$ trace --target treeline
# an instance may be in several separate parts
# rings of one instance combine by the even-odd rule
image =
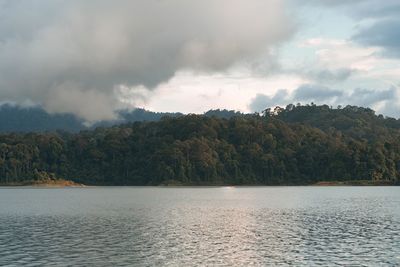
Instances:
[[[52,177],[56,177],[90,185],[156,185],[167,183],[206,185],[212,184],[251,185],[299,185],[312,184],[319,181],[340,181],[357,180],[384,181],[390,183],[398,183],[400,176],[400,124],[398,120],[378,116],[370,109],[349,106],[335,109],[329,107],[312,105],[300,106],[289,105],[285,108],[268,109],[262,114],[234,116],[227,119],[210,116],[191,115],[175,117],[166,117],[156,122],[138,122],[117,126],[100,128],[75,134],[65,133],[50,133],[6,134],[0,135],[0,183],[15,183]]]
[[[154,112],[139,108],[131,110],[122,110],[116,111],[116,118],[112,120],[108,120],[100,121],[94,124],[89,125],[84,120],[77,117],[73,113],[57,114],[50,114],[39,106],[28,107],[24,107],[8,104],[2,104],[0,107],[0,133],[21,132],[19,133],[36,132],[65,131],[75,133],[84,130],[90,130],[99,127],[109,127],[133,122],[158,121],[164,117],[177,117],[184,116],[184,114],[176,112],[175,113],[167,112]],[[204,116],[214,116],[222,118],[229,118],[244,115],[240,113],[230,110],[218,110],[210,110],[204,113]]]

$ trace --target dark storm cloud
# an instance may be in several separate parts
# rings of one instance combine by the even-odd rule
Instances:
[[[286,13],[284,2],[279,0],[198,0],[120,0],[116,1],[102,0],[34,0],[30,1],[16,0],[0,0],[0,99],[21,102],[27,99],[43,105],[49,112],[72,112],[88,120],[105,119],[112,117],[114,108],[119,104],[114,90],[121,85],[132,87],[142,85],[148,88],[152,88],[171,79],[178,70],[192,70],[204,72],[220,72],[242,61],[250,60],[269,51],[290,37],[293,31],[292,24]]]

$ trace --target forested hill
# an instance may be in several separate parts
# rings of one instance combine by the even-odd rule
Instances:
[[[376,115],[373,109],[354,106],[339,107],[335,109],[331,108],[327,105],[318,106],[313,104],[312,105],[302,106],[301,105],[295,106],[291,104],[284,108],[278,107],[274,109],[269,109],[265,110],[265,114],[268,116],[276,115],[276,118],[289,123],[300,123],[305,124],[325,130],[332,128],[343,131],[347,131],[353,129],[353,128],[376,129],[376,127],[400,129],[400,120],[399,120],[381,115]]]
[[[166,112],[154,112],[139,108],[131,110],[120,110],[116,112],[117,119],[97,122],[93,125],[87,126],[84,120],[78,118],[74,115],[69,113],[63,114],[49,114],[42,108],[38,106],[30,107],[21,107],[8,104],[0,105],[0,133],[18,132],[22,133],[31,132],[46,132],[65,131],[73,133],[83,130],[89,130],[98,127],[108,127],[121,124],[140,121],[158,121],[164,117],[177,117],[185,115],[177,112],[176,113]],[[222,118],[229,118],[244,115],[240,113],[230,110],[218,110],[211,110],[204,113],[205,116],[214,116]]]
[[[378,116],[370,109],[349,106],[344,108],[332,109],[327,106],[296,106],[290,105],[285,108],[268,109],[264,114],[234,116],[228,119],[211,116],[190,115],[175,117],[166,117],[156,122],[140,122],[110,127],[103,127],[75,134],[63,133],[44,133],[6,134],[0,135],[0,175],[1,183],[5,184],[56,177],[90,185],[157,185],[165,183],[207,185],[213,184],[246,185],[274,185],[311,184],[321,181],[335,181],[362,180],[392,183],[398,183],[400,176],[400,137],[399,120]]]
[[[86,128],[84,127],[83,121],[71,114],[50,114],[41,108],[39,107],[25,107],[27,108],[6,104],[0,105],[0,132],[41,132],[61,130],[72,132],[77,132]]]
[[[157,121],[166,116],[175,117],[184,115],[180,113],[169,113],[153,112],[142,109],[126,110],[117,111],[117,120],[101,121],[89,126],[86,125],[84,120],[78,118],[74,115],[69,113],[63,114],[51,114],[47,112],[42,108],[38,106],[30,107],[21,107],[8,104],[0,105],[0,132],[53,132],[57,131],[78,132],[82,130],[86,130],[93,129],[100,126],[110,126],[139,121]]]

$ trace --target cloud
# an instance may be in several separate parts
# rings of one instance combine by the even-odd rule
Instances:
[[[383,1],[379,0],[322,0],[293,0],[295,4],[332,8],[339,8],[343,11],[347,13],[351,16],[358,19],[373,18],[379,18],[396,15],[400,10],[400,4],[398,0],[387,0]]]
[[[295,74],[305,78],[311,83],[332,85],[333,84],[342,83],[359,76],[365,75],[376,67],[380,67],[387,62],[377,58],[376,53],[380,51],[379,49],[362,47],[343,39],[315,38],[311,38],[297,43],[297,48],[302,49],[308,49],[311,55],[304,61],[297,60],[295,64],[287,65],[283,70],[288,73]]]
[[[383,19],[389,17],[395,17],[399,15],[400,9],[400,4],[398,0],[387,0],[383,1],[379,0],[359,0],[357,1],[347,1],[347,9],[350,15],[357,19]]]
[[[356,28],[356,32],[351,40],[356,42],[365,46],[381,47],[384,50],[382,56],[399,58],[400,54],[399,50],[400,46],[400,35],[397,34],[400,24],[400,1],[396,0],[387,0],[383,1],[379,0],[354,0],[350,1],[342,0],[306,0],[307,4],[322,6],[325,6],[330,9],[334,7],[339,8],[338,12],[345,12],[351,17],[358,21],[360,25]]]
[[[323,101],[328,100],[335,97],[340,97],[343,95],[343,91],[331,89],[327,87],[318,85],[307,84],[299,87],[293,92],[293,96],[291,97],[297,101],[308,101],[306,102],[315,101]]]
[[[388,116],[397,117],[400,111],[400,92],[398,88],[394,87],[390,87],[389,89],[377,91],[377,90],[357,88],[347,92],[318,85],[313,85],[307,84],[299,87],[292,92],[285,90],[279,90],[276,94],[269,96],[262,94],[258,94],[252,100],[248,107],[254,112],[259,112],[269,107],[282,106],[292,103],[298,103],[307,104],[313,102],[317,104],[328,104],[334,106],[343,105],[354,105],[373,108],[375,110]]]
[[[363,87],[373,87],[383,89],[389,86],[397,84],[400,67],[398,60],[393,58],[382,57],[382,48],[374,46],[363,46],[349,40],[322,38],[314,38],[303,41],[299,45],[300,48],[308,48],[312,50],[312,55],[311,60],[293,69],[292,72],[303,76],[309,79],[308,83],[323,84],[328,86],[347,85],[348,88]]]
[[[0,0],[0,99],[21,102],[27,99],[43,105],[50,112],[72,112],[88,120],[98,120],[114,116],[113,110],[118,103],[115,98],[115,88],[120,86],[153,88],[170,79],[180,70],[190,70],[213,73],[223,71],[243,61],[250,61],[261,54],[273,56],[273,49],[292,35],[294,29],[283,1],[275,0],[200,0],[121,0],[117,1],[99,0],[80,1],[76,0]]]
[[[357,42],[366,46],[371,46],[382,47],[383,51],[382,55],[396,58],[400,58],[400,35],[398,34],[398,30],[400,26],[400,19],[388,19],[379,21],[367,27],[361,29],[352,39]]]
[[[113,109],[117,104],[117,99],[105,93],[94,90],[88,90],[79,87],[79,84],[70,83],[68,84],[65,83],[57,87],[54,87],[49,91],[47,95],[43,96],[43,103],[49,113],[73,113],[81,118],[85,118],[89,121],[94,121],[98,118],[101,118],[105,120],[111,120],[115,118]]]
[[[351,77],[351,75],[352,75],[357,72],[357,70],[349,68],[344,67],[335,69],[323,68],[319,69],[314,67],[314,68],[308,71],[303,72],[299,71],[299,73],[306,75],[305,76],[310,78],[316,81],[325,82],[333,82],[344,81]]]
[[[259,112],[269,107],[284,105],[289,102],[290,102],[290,99],[288,91],[284,89],[279,89],[273,96],[269,96],[262,94],[257,94],[255,98],[250,103],[249,107],[252,112]]]
[[[394,87],[392,87],[386,90],[379,91],[368,89],[358,88],[352,91],[348,96],[349,100],[350,99],[355,103],[360,106],[369,107],[371,107],[378,103],[382,101],[390,101],[389,105],[393,105],[393,101],[397,101],[397,92],[398,90]],[[345,101],[344,99],[340,99],[340,101]]]
[[[374,68],[375,64],[379,60],[376,55],[380,50],[376,48],[358,46],[358,45],[346,40],[338,39],[316,38],[307,40],[301,45],[304,47],[309,47],[315,49],[315,56],[316,58],[314,68],[321,70],[330,70],[329,72],[337,76],[345,77],[355,72],[359,72],[368,71]]]
[[[351,5],[367,2],[369,0],[354,0],[350,1],[346,0],[300,0],[310,4],[315,4],[331,6],[339,6],[352,4]]]

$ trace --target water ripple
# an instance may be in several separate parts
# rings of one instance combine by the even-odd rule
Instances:
[[[195,266],[394,266],[400,266],[400,195],[398,189],[388,189],[390,192],[350,191],[346,193],[330,191],[321,193],[319,188],[311,189],[291,189],[290,193],[298,196],[289,198],[284,188],[236,189],[228,193],[222,188],[194,189],[102,189],[67,191],[8,191],[2,188],[0,199],[0,266]],[[26,208],[12,207],[22,195],[31,200]],[[56,207],[61,198],[63,205]],[[76,200],[81,203],[78,210]],[[59,200],[47,201],[52,198]]]

